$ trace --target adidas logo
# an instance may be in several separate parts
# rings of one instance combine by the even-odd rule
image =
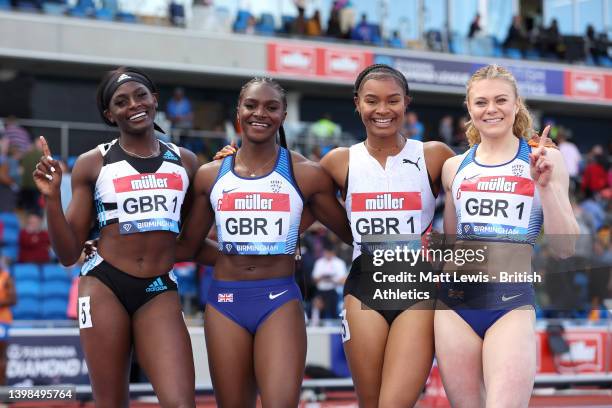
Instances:
[[[119,83],[127,79],[132,79],[132,77],[124,73],[125,74],[120,75],[117,80],[116,82]]]
[[[146,289],[145,291],[148,292],[157,292],[169,289],[167,287],[162,281],[161,277],[159,277],[153,281]]]
[[[177,159],[176,155],[171,152],[169,150],[165,152],[163,156],[163,159],[168,160],[177,160]]]

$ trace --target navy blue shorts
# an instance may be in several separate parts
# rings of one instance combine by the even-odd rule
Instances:
[[[254,335],[259,326],[276,310],[288,302],[295,299],[302,301],[302,295],[292,275],[291,277],[260,280],[236,281],[222,281],[214,279],[211,284],[207,299],[207,307],[212,306],[221,313]]]
[[[475,333],[484,339],[486,331],[499,319],[512,310],[526,306],[532,306],[535,310],[535,293],[532,283],[442,283],[439,293],[438,299],[455,312],[467,323],[471,326]]]

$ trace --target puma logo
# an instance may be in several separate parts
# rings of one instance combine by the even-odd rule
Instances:
[[[419,157],[416,162],[414,162],[408,159],[403,159],[403,163],[409,163],[415,165],[420,172],[420,168],[418,163],[421,157]]]

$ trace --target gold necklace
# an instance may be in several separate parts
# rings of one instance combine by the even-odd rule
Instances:
[[[249,177],[256,177],[256,173],[263,169],[265,167],[270,163],[277,158],[278,151],[275,148],[275,153],[270,160],[269,160],[263,165],[256,169],[252,171],[250,170],[249,166],[246,165],[237,153],[236,156],[237,160],[244,166],[249,174]]]
[[[134,157],[142,159],[147,159],[159,155],[160,151],[160,147],[159,140],[157,140],[157,149],[152,154],[145,156],[140,155],[132,152],[128,150],[121,144],[121,140],[119,138],[118,143],[121,149],[127,154]]]

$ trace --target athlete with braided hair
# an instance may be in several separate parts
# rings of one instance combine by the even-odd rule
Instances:
[[[376,310],[368,305],[371,301],[359,281],[366,275],[362,268],[362,238],[367,235],[386,234],[425,234],[430,230],[435,208],[435,198],[440,190],[442,166],[446,159],[454,155],[449,147],[439,142],[422,142],[404,138],[400,133],[406,110],[410,102],[408,83],[402,73],[387,65],[377,64],[368,67],[359,74],[354,84],[354,103],[366,130],[366,140],[349,148],[336,148],[322,158],[321,165],[330,175],[346,200],[345,206],[351,225],[354,243],[353,264],[344,289],[345,310],[343,314],[344,346],[359,401],[361,407],[413,406],[419,398],[430,370],[434,353],[433,340],[433,301],[416,301],[398,310]],[[384,198],[382,207],[363,204],[380,197]],[[386,208],[384,202],[396,202],[402,205]],[[415,266],[419,271],[423,264]]]
[[[298,405],[306,354],[306,331],[300,291],[294,280],[294,258],[303,208],[307,205],[318,219],[348,244],[352,241],[345,213],[335,195],[332,180],[319,165],[287,149],[283,127],[287,105],[285,92],[276,81],[268,78],[254,78],[242,87],[238,100],[237,119],[243,131],[242,146],[238,154],[202,166],[195,176],[193,208],[178,241],[178,252],[181,258],[193,258],[212,224],[216,223],[219,252],[205,312],[205,332],[210,371],[218,405],[224,407],[254,407],[258,390],[264,407],[294,407]],[[280,146],[275,140],[280,134]]]

